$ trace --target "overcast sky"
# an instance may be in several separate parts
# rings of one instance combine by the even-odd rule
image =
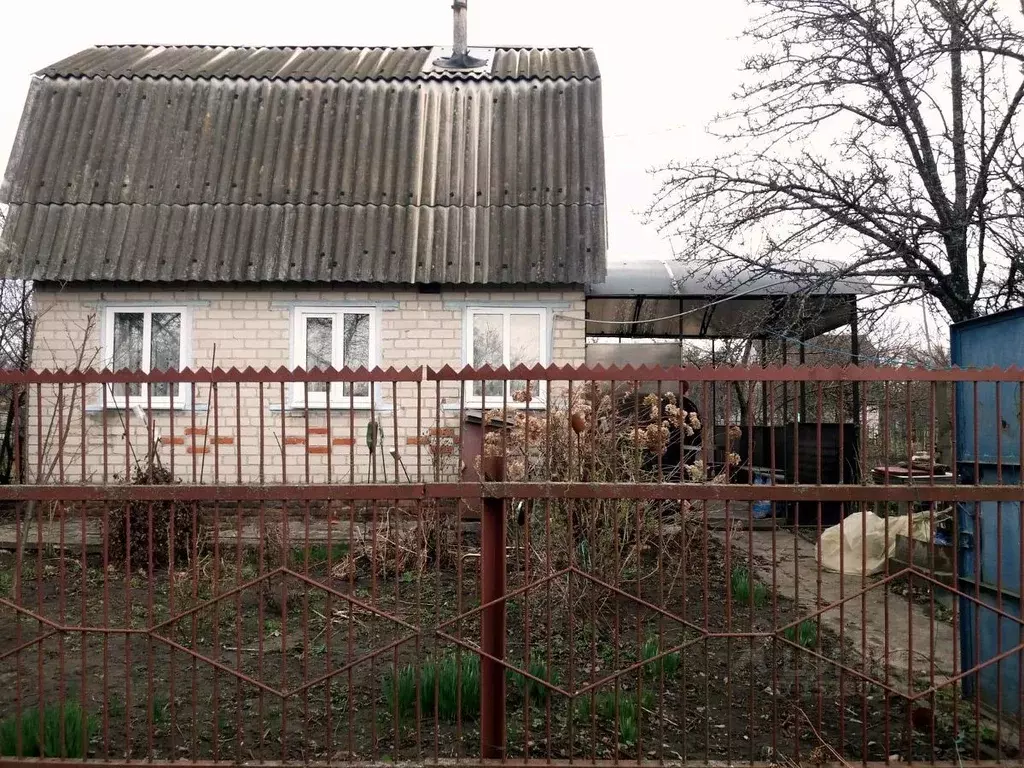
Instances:
[[[469,0],[470,45],[593,46],[602,69],[607,171],[610,260],[672,255],[669,243],[641,222],[639,214],[648,206],[657,187],[648,170],[668,162],[715,154],[718,144],[705,133],[708,120],[728,106],[730,93],[739,85],[744,44],[739,38],[750,16],[745,0],[636,0],[602,4],[587,0]],[[451,0],[292,0],[285,4],[254,0],[245,3],[216,0],[177,0],[172,5],[120,0],[52,0],[43,6],[16,5],[0,12],[4,42],[0,49],[0,159],[5,167],[32,72],[83,48],[104,43],[271,45],[446,45],[451,43]],[[1019,0],[997,0],[1007,13],[1020,14]],[[907,313],[908,320],[920,317],[920,308]]]
[[[651,0],[599,4],[589,0],[469,0],[470,45],[593,46],[602,71],[606,142],[610,259],[670,255],[669,246],[633,214],[649,205],[655,187],[646,170],[673,159],[684,159],[712,149],[703,127],[726,103],[736,80],[742,50],[737,40],[748,9],[742,0],[656,2]],[[268,2],[259,0],[242,3],[219,0],[177,0],[173,3],[50,0],[45,6],[13,4],[0,13],[4,42],[0,49],[0,159],[5,166],[32,72],[90,45],[109,43],[173,43],[248,45],[445,45],[451,42],[451,0],[356,0]]]

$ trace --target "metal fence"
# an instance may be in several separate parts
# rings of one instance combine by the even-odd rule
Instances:
[[[934,765],[1019,758],[1024,751],[1021,723],[1020,526],[1023,373],[895,369],[579,369],[552,367],[506,370],[262,371],[2,373],[0,379],[22,405],[14,452],[17,483],[0,489],[0,764],[83,758],[118,763],[508,762],[800,764],[909,761]],[[997,467],[995,480],[982,485],[982,464]]]

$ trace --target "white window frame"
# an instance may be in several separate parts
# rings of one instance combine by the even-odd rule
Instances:
[[[104,366],[109,369],[114,368],[114,330],[116,314],[143,314],[142,366],[140,370],[147,372],[151,369],[150,360],[151,353],[152,313],[178,313],[181,317],[181,327],[179,343],[179,359],[175,370],[179,371],[187,367],[191,349],[191,316],[186,306],[153,304],[137,305],[107,305],[104,312]],[[188,408],[190,401],[190,386],[182,381],[178,386],[177,397],[163,396],[149,396],[147,383],[141,383],[139,395],[123,396],[114,394],[113,384],[107,387],[107,407],[126,408],[130,406],[139,406],[145,409],[164,410]]]
[[[332,367],[341,368],[334,363],[344,359],[343,340],[344,315],[369,315],[369,350],[367,367],[371,369],[379,365],[379,308],[372,306],[350,306],[338,307],[296,307],[292,314],[292,367],[305,369],[306,351],[306,319],[311,318],[331,317],[333,323],[334,335],[334,346],[332,350]],[[344,410],[348,409],[365,410],[370,408],[373,402],[380,408],[380,398],[374,398],[374,384],[370,382],[369,395],[352,397],[343,393],[344,382],[332,382],[330,389],[330,410]],[[307,392],[303,382],[295,382],[292,387],[290,407],[302,409],[308,406],[312,409],[326,409],[328,402],[327,392]]]
[[[464,365],[473,366],[473,339],[475,318],[479,315],[503,315],[503,339],[502,364],[507,367],[511,367],[509,342],[511,333],[511,315],[532,315],[539,318],[540,336],[540,348],[538,354],[538,363],[543,366],[551,365],[550,311],[546,308],[533,306],[499,305],[484,305],[467,306],[464,319]],[[546,403],[546,381],[530,381],[533,392],[530,402],[518,402],[513,399],[513,394],[506,381],[505,396],[496,395],[484,398],[473,394],[473,382],[467,380],[465,390],[465,404],[470,407],[504,408],[507,404],[508,409],[544,408]]]

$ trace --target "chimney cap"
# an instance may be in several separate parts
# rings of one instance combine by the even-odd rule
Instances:
[[[453,45],[443,47],[435,47],[427,61],[427,69],[440,69],[454,71],[489,71],[493,61],[495,51],[494,47],[482,48],[468,47],[466,54],[462,56],[455,56]]]
[[[434,65],[441,68],[455,70],[472,70],[480,68],[487,63],[486,61],[476,58],[468,50],[464,53],[456,55],[454,54],[447,57],[441,57],[434,61]]]

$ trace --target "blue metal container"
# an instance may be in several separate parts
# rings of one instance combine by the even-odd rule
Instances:
[[[1021,643],[1021,555],[1022,539],[1020,502],[961,503],[958,510],[959,540],[958,567],[960,576],[957,587],[966,595],[960,598],[961,667],[964,671],[991,661],[977,673],[964,677],[964,694],[972,698],[978,693],[983,704],[1011,717],[1021,712],[1021,670],[1024,653],[1015,652],[998,661],[992,661]],[[956,388],[956,454],[958,481],[964,484],[1019,484],[1021,465],[1020,445],[1021,395],[1019,383],[961,383]],[[951,326],[951,363],[962,368],[1024,367],[1024,309],[1015,309]],[[996,401],[996,386],[1000,387],[998,411]]]

